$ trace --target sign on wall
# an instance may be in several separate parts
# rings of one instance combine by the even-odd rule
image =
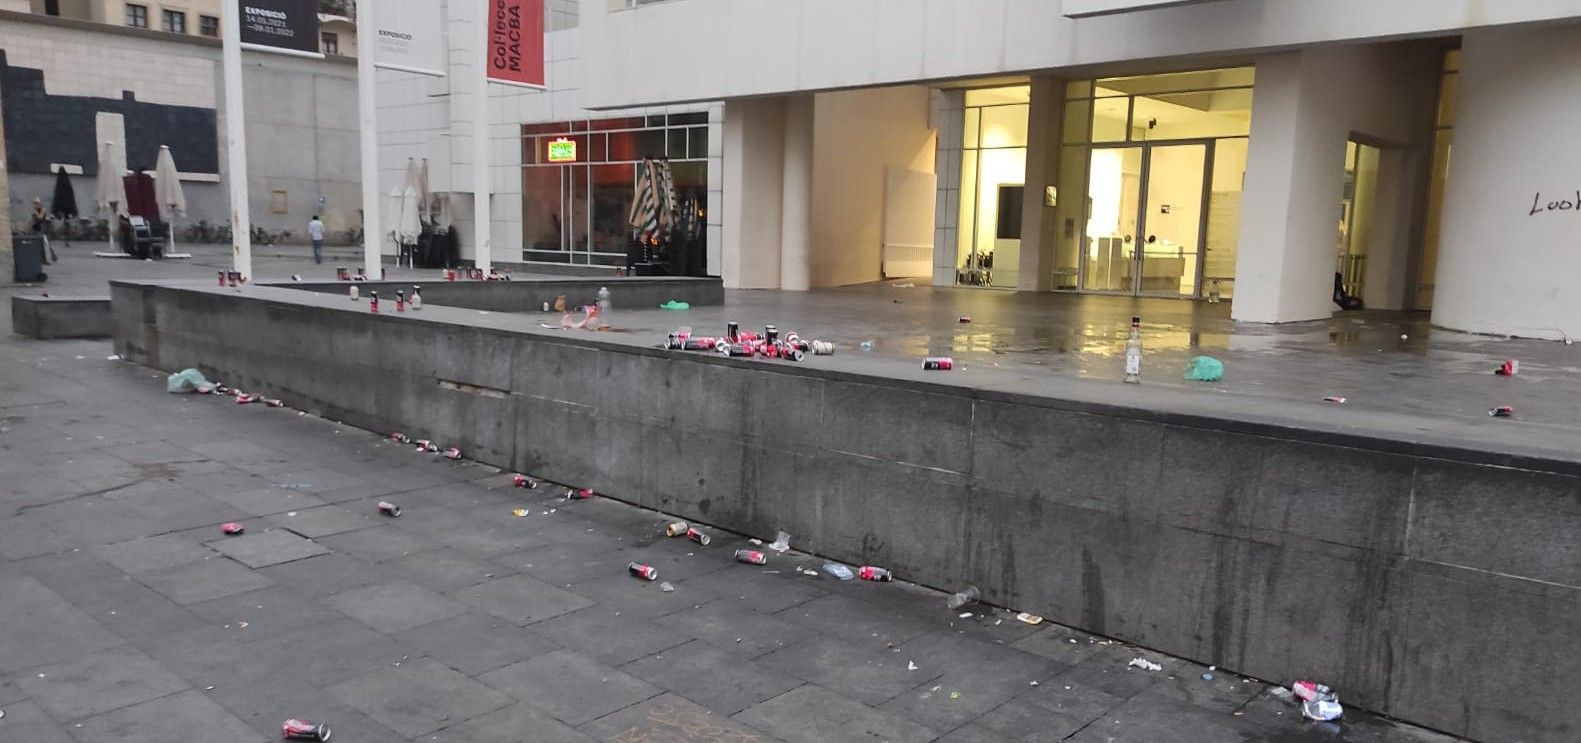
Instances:
[[[552,163],[573,162],[577,159],[576,141],[562,137],[547,142],[547,160]]]
[[[445,60],[444,53],[445,35],[440,3],[435,0],[380,0],[375,20],[377,38],[373,47],[375,51],[375,65],[382,68],[435,76],[445,76]]]
[[[544,0],[489,0],[488,48],[486,67],[489,81],[541,89],[545,87],[544,40]]]
[[[239,8],[240,40],[245,45],[286,50],[311,54],[319,54],[319,40],[318,2],[314,0],[236,0]]]

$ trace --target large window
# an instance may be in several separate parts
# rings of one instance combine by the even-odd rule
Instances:
[[[137,28],[149,28],[148,6],[129,3],[125,5],[125,22],[128,27]]]
[[[181,11],[162,10],[162,31],[183,34],[187,33],[186,17],[186,13]]]
[[[523,260],[584,265],[624,265],[633,240],[628,218],[635,191],[637,165],[645,158],[669,158],[678,216],[671,243],[694,242],[687,249],[702,250],[707,186],[708,116],[705,111],[667,115],[523,125]]]
[[[219,18],[214,16],[200,15],[200,31],[201,35],[211,37],[219,37]]]
[[[963,284],[1015,288],[1018,276],[1023,184],[1025,177],[1030,89],[1029,85],[966,90],[962,150],[962,172],[957,253],[957,282]]]
[[[336,56],[340,54],[338,34],[331,32],[321,32],[321,49],[322,53],[327,55]]]

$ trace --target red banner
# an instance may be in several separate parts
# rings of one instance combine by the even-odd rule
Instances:
[[[545,88],[544,35],[544,0],[488,0],[490,8],[488,34],[487,76],[490,81],[536,88]]]

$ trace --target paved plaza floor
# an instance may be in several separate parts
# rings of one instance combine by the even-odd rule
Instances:
[[[0,710],[0,742],[240,742],[278,739],[280,721],[293,716],[331,724],[335,741],[811,741],[1078,741],[1084,743],[1382,741],[1438,742],[1454,739],[1350,710],[1339,724],[1309,723],[1266,683],[1064,627],[1021,623],[1010,610],[977,606],[965,617],[945,608],[945,595],[902,583],[843,582],[802,574],[822,561],[793,551],[756,567],[731,560],[749,537],[718,532],[709,547],[663,536],[665,516],[608,500],[562,501],[559,488],[515,489],[508,473],[413,452],[383,437],[292,410],[236,405],[220,398],[166,394],[162,374],[112,359],[108,341],[31,341],[0,335]],[[674,591],[627,575],[632,561],[652,564]],[[51,286],[93,288],[64,260]],[[377,514],[381,499],[405,508],[399,519]],[[242,522],[246,534],[226,538],[218,524]],[[213,270],[138,263],[138,271]],[[1158,663],[1156,672],[1129,666],[1135,657]]]

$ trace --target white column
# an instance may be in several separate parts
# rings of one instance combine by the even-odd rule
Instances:
[[[724,285],[729,288],[779,288],[782,257],[780,253],[785,107],[782,97],[727,101],[723,114],[723,244],[721,254],[721,271]]]
[[[491,269],[491,220],[490,197],[491,185],[489,135],[487,62],[489,35],[489,0],[479,0],[476,38],[479,46],[475,53],[477,65],[477,84],[473,125],[474,224],[475,246],[475,266],[485,271]]]
[[[358,56],[358,87],[360,128],[364,269],[367,276],[376,279],[381,275],[382,221],[380,212],[381,192],[378,175],[378,145],[376,85],[376,70],[374,66],[374,48],[377,36],[374,15],[376,3],[371,0],[356,0],[358,38],[368,40],[368,44]]]
[[[250,223],[243,81],[242,77],[239,6],[237,2],[228,0],[222,3],[222,55],[228,164],[228,170],[234,269],[249,280],[253,277],[250,235]],[[112,231],[114,227],[114,219],[112,214]]]
[[[810,94],[788,97],[785,106],[785,127],[783,147],[783,181],[780,253],[780,289],[805,292],[810,287],[810,252],[812,208],[814,124],[814,98]]]
[[[1040,75],[1031,81],[1028,123],[1028,143],[1024,184],[1022,224],[1017,282],[1017,289],[1024,291],[1047,291],[1053,288],[1054,247],[1057,239],[1054,209],[1046,204],[1044,187],[1057,185],[1059,164],[1064,93],[1063,80]],[[1079,198],[1080,194],[1067,194],[1073,198]]]

